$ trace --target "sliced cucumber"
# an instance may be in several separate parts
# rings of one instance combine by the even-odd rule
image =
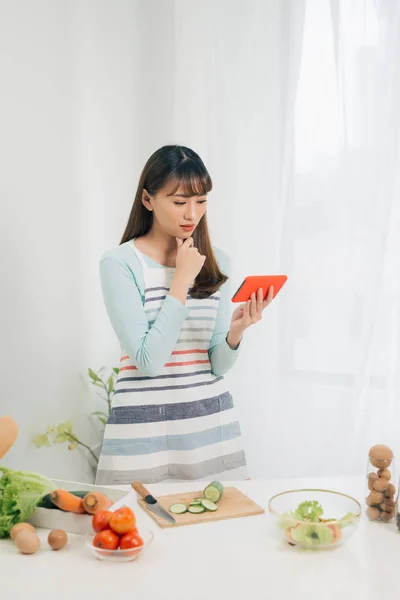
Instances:
[[[188,511],[188,506],[182,503],[174,503],[176,504],[172,504],[169,508],[169,511],[174,514],[182,514]]]
[[[191,513],[198,514],[206,512],[206,508],[203,506],[199,504],[195,504],[197,505],[190,505],[188,511]]]
[[[214,512],[215,511],[218,509],[218,506],[213,502],[209,500],[205,499],[202,500],[202,505],[206,510]]]
[[[195,514],[200,514],[208,511],[215,512],[218,508],[217,503],[222,497],[224,490],[223,484],[217,481],[214,481],[207,485],[203,492],[203,497],[197,497],[188,503],[184,503],[184,499],[182,497],[182,502],[178,502],[173,504],[169,507],[169,511],[174,514],[183,514],[187,512]]]
[[[205,499],[210,501],[214,503],[218,502],[221,498],[223,494],[224,489],[223,484],[217,481],[215,481],[206,486],[203,493]]]

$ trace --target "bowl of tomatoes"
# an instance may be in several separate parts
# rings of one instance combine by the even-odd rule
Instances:
[[[138,559],[144,550],[153,540],[153,533],[143,528],[138,529],[135,515],[131,508],[124,506],[113,512],[106,510],[100,511],[93,516],[92,523],[92,530],[86,534],[86,544],[96,558],[102,560],[126,562]]]

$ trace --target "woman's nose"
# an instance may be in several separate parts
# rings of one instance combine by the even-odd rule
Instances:
[[[188,203],[185,213],[185,219],[189,221],[195,221],[196,219],[196,206]]]

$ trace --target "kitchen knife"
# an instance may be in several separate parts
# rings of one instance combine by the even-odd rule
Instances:
[[[176,524],[176,521],[159,503],[150,493],[140,482],[132,482],[131,486],[141,498],[146,502],[147,508],[155,514],[173,524]]]

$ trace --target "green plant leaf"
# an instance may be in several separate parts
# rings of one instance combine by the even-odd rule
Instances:
[[[57,431],[62,434],[65,432],[72,433],[72,423],[71,421],[67,421],[58,425]]]
[[[72,441],[68,446],[68,450],[73,450],[78,447],[78,442],[74,441]]]
[[[108,419],[106,419],[103,417],[98,416],[98,418],[104,426],[105,424],[106,426]]]
[[[120,374],[119,373],[119,368],[114,367],[113,370],[116,375]]]
[[[114,380],[112,375],[111,374],[108,380],[108,389],[109,393],[112,393],[114,390]]]
[[[88,373],[90,377],[94,382],[99,381],[100,381],[100,378],[98,376],[92,369],[88,368]]]
[[[57,444],[60,443],[62,443],[68,441],[70,441],[70,437],[68,435],[64,434],[59,434],[54,438],[53,443]]]
[[[43,435],[37,435],[33,438],[33,442],[36,446],[37,448],[44,447],[42,446],[50,447],[51,445],[47,435],[45,434],[41,434]]]
[[[93,385],[94,385],[103,389],[104,389],[104,385],[101,383],[97,381],[93,382],[92,381]]]
[[[96,416],[101,416],[105,418],[108,418],[108,416],[105,412],[101,411],[95,411],[91,413]]]

